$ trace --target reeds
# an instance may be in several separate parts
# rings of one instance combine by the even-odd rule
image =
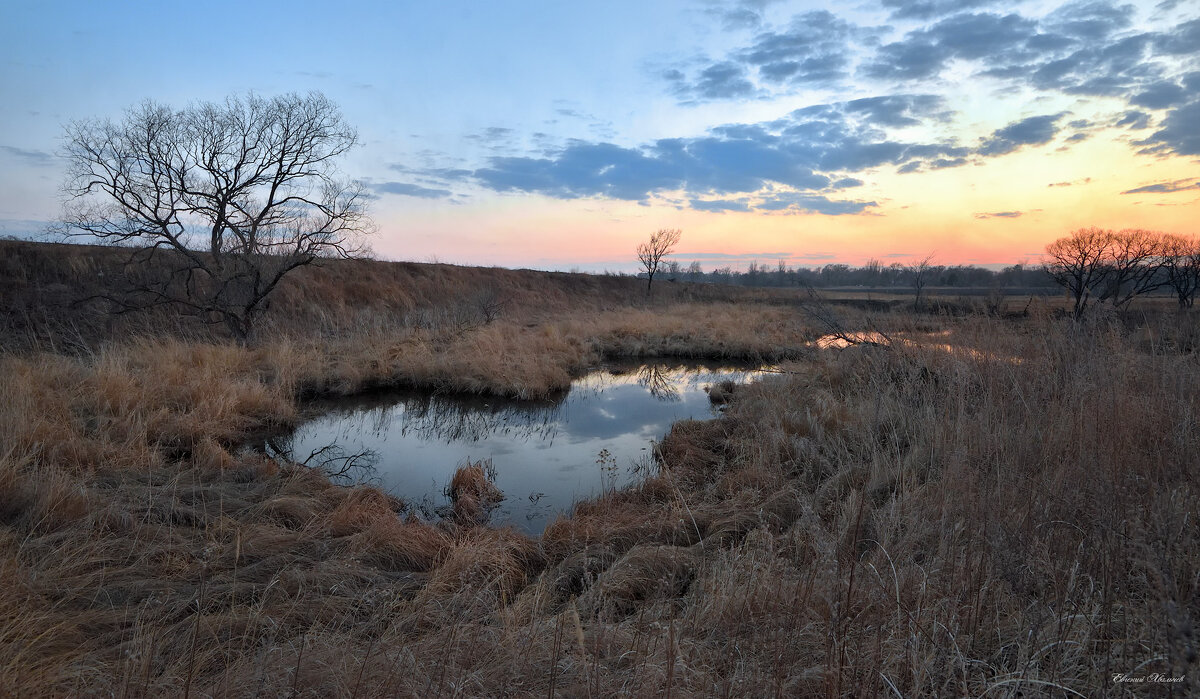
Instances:
[[[1136,690],[1111,683],[1114,673],[1184,677],[1174,692],[1195,693],[1200,535],[1197,528],[1200,385],[1193,316],[1161,315],[1078,324],[1035,313],[1023,318],[881,316],[859,326],[906,332],[911,343],[817,351],[801,314],[773,303],[741,305],[715,300],[605,309],[606,280],[573,279],[544,305],[561,309],[586,296],[572,317],[541,316],[515,302],[488,323],[370,327],[367,315],[322,338],[286,334],[248,347],[194,338],[135,340],[67,353],[25,351],[0,357],[0,691],[25,696],[69,694],[317,695],[400,696],[592,695],[913,696],[1123,695]],[[606,493],[552,523],[539,540],[481,525],[477,516],[428,523],[405,516],[403,504],[376,489],[335,487],[319,472],[273,461],[237,445],[250,433],[299,418],[298,396],[390,383],[527,396],[544,395],[602,356],[655,354],[794,360],[757,384],[722,389],[729,406],[717,421],[678,423],[657,448],[657,471],[630,489]],[[492,497],[483,468],[471,463],[451,485],[459,501]],[[410,294],[436,287],[413,266]],[[512,272],[513,289],[547,289]],[[493,271],[453,271],[465,280]]]

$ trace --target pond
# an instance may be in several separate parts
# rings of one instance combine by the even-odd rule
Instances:
[[[652,442],[661,439],[678,419],[710,419],[720,413],[705,389],[724,381],[745,382],[761,377],[766,368],[722,365],[663,363],[607,366],[593,370],[572,383],[570,390],[552,400],[526,401],[412,391],[380,392],[315,405],[323,413],[290,433],[267,441],[267,451],[279,457],[323,468],[342,483],[373,483],[405,501],[419,516],[436,517],[451,502],[445,490],[456,468],[468,462],[491,462],[488,471],[505,497],[491,513],[491,524],[510,525],[535,536],[560,512],[568,511],[575,501],[592,497],[606,489],[627,486],[653,469]]]

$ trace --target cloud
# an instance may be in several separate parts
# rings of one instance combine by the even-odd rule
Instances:
[[[1084,0],[1066,4],[1052,11],[1042,24],[1042,31],[1051,35],[1055,34],[1072,38],[1090,41],[1102,40],[1131,26],[1134,14],[1134,5],[1117,5],[1101,0]]]
[[[1156,35],[1154,43],[1156,51],[1170,55],[1183,55],[1200,53],[1200,17],[1183,23],[1176,27],[1174,31]]]
[[[519,157],[497,157],[489,159],[489,166],[475,171],[473,175],[484,186],[499,191],[517,191],[536,192],[559,198],[598,196],[628,200],[642,200],[655,191],[679,189],[685,177],[678,163],[659,157],[651,157],[637,150],[606,143],[592,143],[575,140],[550,157],[541,158]]]
[[[892,11],[891,17],[899,19],[918,19],[925,20],[970,9],[983,7],[994,4],[998,4],[998,0],[882,0],[881,4]]]
[[[1139,93],[1130,98],[1129,102],[1134,105],[1151,109],[1164,109],[1185,102],[1187,97],[1187,92],[1177,83],[1169,81],[1160,81],[1147,86]]]
[[[1091,176],[1082,179],[1073,181],[1067,181],[1048,184],[1047,187],[1051,188],[1072,186],[1080,184],[1089,184],[1092,180]]]
[[[754,93],[755,87],[747,78],[747,72],[744,66],[730,61],[710,65],[701,72],[695,84],[687,89],[694,95],[704,99],[725,99],[746,96]]]
[[[1195,125],[1200,124],[1200,99],[1195,99],[1191,102],[1171,109],[1161,123],[1161,128],[1146,140],[1138,142],[1138,145],[1147,145],[1151,152],[1173,153],[1179,155],[1200,155],[1200,129]]]
[[[1052,7],[1049,12],[1010,11],[998,0],[880,0],[903,33],[886,43],[881,42],[894,28],[861,26],[825,10],[799,13],[786,25],[766,26],[761,3],[739,3],[709,12],[742,29],[763,27],[741,45],[695,68],[675,67],[662,74],[676,95],[688,102],[758,99],[813,89],[842,89],[848,75],[885,84],[883,95],[842,103],[840,117],[860,117],[860,124],[886,130],[936,122],[939,109],[950,122],[954,117],[935,95],[925,95],[928,103],[916,103],[899,84],[938,80],[952,70],[954,80],[965,71],[1023,88],[1078,97],[1107,97],[1122,100],[1125,108],[1114,124],[1072,124],[1066,146],[1086,139],[1102,128],[1148,129],[1158,119],[1158,131],[1140,143],[1145,153],[1192,155],[1200,151],[1200,144],[1187,124],[1196,117],[1194,96],[1200,93],[1200,18],[1193,12],[1165,28],[1137,24],[1139,20],[1162,23],[1163,15],[1140,17],[1137,5],[1119,0],[1077,0]],[[995,156],[1054,139],[1060,127],[1053,118],[1032,119],[982,137],[979,149],[919,155],[888,137],[865,138],[863,130],[846,141],[836,127],[831,132],[833,146],[821,149],[825,157],[806,161],[815,172],[826,172],[839,168],[854,172],[874,165],[891,164],[904,173],[964,165],[969,155]],[[792,134],[798,140],[816,144],[818,124],[809,124],[811,135]]]
[[[56,157],[44,151],[24,149],[12,146],[0,145],[0,150],[8,155],[25,162],[26,164],[36,166],[47,166],[53,163]]]
[[[721,12],[720,15],[725,30],[750,29],[758,27],[762,22],[762,14],[746,7],[738,7]]]
[[[756,28],[762,24],[764,11],[768,5],[772,4],[778,0],[740,0],[730,7],[728,3],[722,3],[717,0],[709,0],[715,6],[706,8],[705,13],[720,20],[724,29],[730,31]]]
[[[939,158],[931,160],[928,164],[931,169],[941,169],[960,166],[966,163],[967,159],[964,157],[959,157],[955,158]]]
[[[493,126],[485,128],[481,131],[464,136],[465,139],[481,143],[493,148],[509,143],[515,134],[514,129],[506,127]],[[564,110],[556,110],[560,113]]]
[[[1134,30],[1135,6],[1102,0],[1084,0],[1064,4],[1040,19],[992,12],[948,12],[953,6],[968,11],[992,3],[884,2],[895,11],[894,16],[933,20],[933,24],[910,31],[899,40],[882,46],[858,67],[859,75],[892,82],[932,79],[942,74],[954,61],[974,62],[981,74],[1046,91],[1085,96],[1123,97],[1133,108],[1162,109],[1178,106],[1197,90],[1185,82],[1182,88],[1173,77],[1180,64],[1178,58],[1200,53],[1200,19],[1186,21],[1169,31],[1151,32]]]
[[[892,95],[807,107],[771,121],[722,125],[698,137],[662,139],[636,147],[573,139],[561,148],[537,155],[493,157],[471,174],[472,181],[495,191],[536,193],[557,198],[601,197],[643,202],[655,195],[682,192],[692,208],[710,211],[742,211],[811,212],[832,215],[861,213],[877,205],[874,201],[835,199],[830,193],[862,186],[864,180],[850,175],[887,164],[910,169],[952,167],[965,163],[972,150],[953,141],[916,142],[889,139],[883,126],[939,124],[951,118],[941,98],[930,95]]]
[[[751,45],[737,54],[738,58],[746,64],[759,67],[765,77],[776,81],[787,79],[792,82],[815,83],[827,82],[843,76],[848,60],[847,51],[850,40],[859,34],[858,28],[827,11],[821,10],[797,15],[786,30],[760,34]]]
[[[874,62],[866,64],[861,71],[865,76],[881,80],[913,80],[931,77],[940,71],[949,57],[949,53],[931,41],[906,41],[890,43],[880,48]]]
[[[1023,212],[1019,211],[1001,211],[1003,212],[980,213],[975,213],[974,218],[979,219],[1002,218],[1017,218],[1023,215]]]
[[[1200,189],[1200,180],[1192,178],[1152,184],[1121,192],[1121,194],[1166,193],[1170,193],[1196,189]]]
[[[941,96],[929,94],[896,94],[876,97],[856,99],[845,103],[846,112],[863,115],[875,126],[902,127],[920,124],[923,119],[944,122],[951,118],[952,112],[947,109],[945,99]]]
[[[424,178],[446,181],[460,181],[472,175],[473,171],[468,169],[440,167],[414,168],[401,163],[390,163],[386,167],[391,170]]]
[[[692,80],[678,67],[667,70],[661,74],[676,95],[686,100],[703,101],[743,98],[767,91],[787,91],[798,86],[814,86],[831,85],[848,75],[852,41],[868,38],[874,31],[855,26],[826,10],[800,13],[784,28],[759,33],[748,45],[732,51],[725,57],[706,64]],[[744,6],[723,15],[726,21],[748,26],[752,16],[761,19],[761,12]]]
[[[1059,131],[1056,124],[1065,114],[1060,113],[1053,115],[1045,115],[1029,117],[997,130],[989,137],[984,139],[978,151],[981,155],[990,156],[1003,155],[1014,151],[1025,145],[1040,145],[1051,141]]]
[[[410,183],[400,182],[377,182],[364,185],[369,189],[379,194],[388,194],[433,199],[449,197],[453,194],[450,190],[430,188]]]
[[[1122,114],[1120,119],[1115,122],[1114,126],[1121,127],[1126,127],[1130,129],[1139,130],[1144,129],[1149,127],[1150,119],[1150,115],[1144,111],[1136,110],[1128,110]]]
[[[771,211],[787,213],[816,213],[830,216],[859,214],[866,210],[878,206],[875,201],[842,201],[832,200],[820,195],[807,194],[791,192],[780,192],[766,197],[757,204],[756,208],[763,211]]]
[[[1144,129],[1135,145],[1152,154],[1199,155],[1200,79],[1191,51],[1200,51],[1200,19],[1163,30],[1139,24],[1137,8],[1117,0],[1082,0],[1066,3],[1040,16],[1002,10],[998,0],[882,0],[902,32],[880,45],[892,28],[863,28],[827,11],[802,12],[785,25],[767,25],[762,3],[710,4],[707,12],[741,33],[734,48],[695,64],[671,66],[659,75],[686,102],[759,99],[814,89],[840,91],[846,75],[857,74],[860,88],[883,80],[882,92],[839,102],[811,105],[769,121],[728,124],[683,137],[617,145],[610,136],[597,135],[552,146],[545,142],[523,154],[495,153],[470,173],[451,167],[443,179],[415,179],[426,190],[461,180],[500,192],[530,192],[563,199],[598,197],[646,203],[660,196],[703,211],[809,212],[830,215],[869,213],[876,201],[842,198],[881,166],[903,174],[957,167],[1056,142],[1066,149],[1106,128]],[[953,135],[958,117],[938,91],[943,77],[958,81],[965,75],[992,78],[1009,88],[1075,96],[1106,96],[1121,99],[1116,116],[1092,120],[1069,117],[1067,112],[1031,115],[972,138]],[[909,81],[932,80],[927,86],[904,86]],[[990,217],[1022,212],[982,212]]]
[[[1022,55],[1028,41],[1038,33],[1036,21],[1015,14],[1001,15],[990,13],[953,15],[927,28],[908,33],[903,40],[885,45],[880,48],[874,60],[864,65],[861,70],[865,76],[882,80],[912,80],[932,77],[940,72],[951,59],[972,60],[986,59],[1009,64]]]
[[[691,208],[698,211],[717,212],[723,213],[728,211],[743,212],[747,212],[750,210],[748,202],[744,199],[727,199],[707,200],[691,199],[689,203]]]

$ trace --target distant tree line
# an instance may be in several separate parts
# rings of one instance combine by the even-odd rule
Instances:
[[[874,258],[861,267],[838,263],[811,267],[789,267],[782,259],[772,265],[753,262],[743,271],[727,265],[706,271],[698,260],[684,266],[678,261],[665,262],[657,273],[671,281],[729,284],[742,286],[888,289],[916,291],[918,307],[922,290],[928,287],[959,289],[1020,289],[1024,293],[1063,288],[1072,300],[1075,318],[1081,317],[1090,303],[1106,303],[1123,310],[1138,296],[1151,293],[1169,293],[1175,297],[1181,309],[1192,308],[1200,283],[1200,238],[1136,229],[1113,231],[1093,227],[1079,229],[1047,245],[1044,263],[1035,265],[1019,263],[997,270],[971,265],[937,265],[930,256],[914,264],[893,263],[885,265]]]
[[[782,259],[773,265],[753,262],[743,271],[727,265],[705,271],[698,260],[685,266],[676,261],[668,262],[660,273],[667,279],[678,281],[772,287],[814,287],[818,288],[851,287],[905,289],[932,287],[971,288],[1053,288],[1054,282],[1040,265],[1016,264],[996,270],[970,265],[935,265],[927,259],[920,264],[883,263],[877,260],[870,260],[864,265],[830,264],[811,267],[789,267]]]

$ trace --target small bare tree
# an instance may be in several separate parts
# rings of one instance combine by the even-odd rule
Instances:
[[[268,297],[287,274],[322,257],[349,256],[360,251],[359,236],[370,229],[361,185],[340,178],[335,162],[356,143],[356,133],[344,121],[337,107],[320,93],[265,98],[254,95],[229,97],[222,103],[202,103],[178,110],[149,101],[128,111],[121,121],[93,120],[71,123],[66,130],[66,155],[71,168],[64,188],[68,197],[63,223],[69,234],[93,236],[103,242],[129,247],[133,251],[126,265],[128,287],[110,298],[122,310],[168,304],[225,326],[238,340],[248,339]]]
[[[915,311],[920,312],[923,298],[923,290],[927,285],[934,267],[932,263],[933,255],[931,254],[907,267],[911,277],[911,282],[915,292],[914,307]]]
[[[662,267],[662,258],[671,253],[681,238],[681,229],[661,229],[652,234],[648,242],[639,245],[637,251],[638,259],[647,274],[647,296],[649,296],[654,277]]]
[[[1112,242],[1112,232],[1095,227],[1079,229],[1047,245],[1045,268],[1048,274],[1071,295],[1073,302],[1073,316],[1077,319],[1081,318],[1088,304],[1094,289],[1103,282],[1106,272],[1106,262]]]

